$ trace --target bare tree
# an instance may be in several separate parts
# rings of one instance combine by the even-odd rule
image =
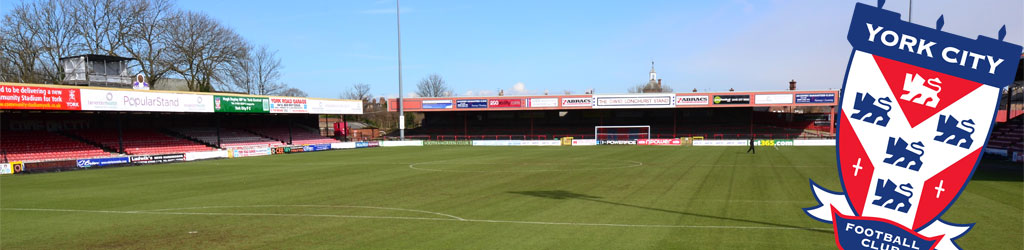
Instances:
[[[172,13],[172,4],[167,0],[132,0],[129,6],[134,14],[128,17],[130,26],[125,43],[125,50],[132,57],[137,59],[136,63],[140,70],[154,86],[170,72],[170,65],[166,43],[169,38],[166,33],[168,19]]]
[[[281,67],[281,60],[276,57],[276,51],[271,51],[265,46],[261,46],[257,49],[251,50],[245,57],[231,63],[231,69],[227,74],[230,80],[224,85],[228,88],[233,89],[250,94],[265,95],[275,95],[287,89],[287,86],[279,81],[281,76],[280,71]]]
[[[446,97],[452,95],[452,89],[447,85],[445,80],[438,74],[434,73],[422,79],[417,85],[417,89],[416,94],[421,97]]]
[[[80,40],[73,28],[77,25],[76,20],[68,13],[73,11],[70,7],[71,0],[51,0],[42,2],[24,3],[14,7],[8,14],[4,16],[3,31],[2,61],[4,78],[11,81],[35,82],[40,83],[56,83],[63,79],[63,70],[58,61],[63,56],[73,54],[79,51],[75,46]]]
[[[66,7],[74,10],[67,13],[76,21],[75,25],[71,27],[81,40],[78,46],[84,49],[86,53],[112,55],[117,56],[123,52],[124,45],[131,27],[131,16],[137,15],[136,10],[125,0],[71,0]]]
[[[171,58],[170,69],[184,78],[190,91],[211,91],[214,84],[222,82],[227,78],[223,72],[228,72],[232,62],[236,62],[247,54],[248,48],[242,38],[229,28],[223,26],[219,22],[203,13],[184,11],[179,11],[169,18],[167,24],[167,34],[170,38],[167,43]]]
[[[366,103],[370,101],[373,97],[370,93],[370,85],[363,83],[353,85],[353,88],[347,91],[341,95],[341,98],[355,100],[362,100],[364,104],[364,108]]]
[[[295,88],[288,88],[278,93],[283,96],[300,97],[308,97],[307,93],[299,89]]]

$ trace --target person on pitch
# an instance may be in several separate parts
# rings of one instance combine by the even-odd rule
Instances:
[[[749,139],[749,147],[747,151],[747,153],[757,154],[755,148],[753,135],[751,135]]]

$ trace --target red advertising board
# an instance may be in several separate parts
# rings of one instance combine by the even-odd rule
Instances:
[[[53,88],[29,86],[0,85],[0,109],[23,109],[46,110],[81,110],[80,94],[78,89]]]
[[[523,100],[521,99],[490,99],[488,103],[488,107],[497,108],[516,108],[523,107]]]
[[[676,138],[672,139],[638,139],[637,141],[637,145],[681,145],[681,143],[680,139]]]

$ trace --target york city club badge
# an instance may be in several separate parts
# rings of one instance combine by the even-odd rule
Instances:
[[[975,169],[993,126],[1001,89],[1012,82],[1023,47],[1001,41],[1005,35],[1005,26],[997,32],[997,39],[983,36],[972,39],[940,31],[945,20],[940,16],[934,28],[901,21],[900,14],[882,9],[885,1],[879,1],[878,7],[861,4],[856,5],[847,38],[853,49],[841,95],[837,145],[837,165],[843,192],[831,192],[811,182],[812,192],[821,205],[804,209],[810,217],[833,225],[836,244],[842,249],[959,249],[953,241],[962,236],[973,226],[948,223],[939,218],[961,194]]]

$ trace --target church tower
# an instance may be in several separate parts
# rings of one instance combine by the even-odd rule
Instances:
[[[654,61],[652,61],[652,67],[650,73],[650,79],[648,79],[652,82],[656,81],[657,78],[656,73],[654,67]]]

